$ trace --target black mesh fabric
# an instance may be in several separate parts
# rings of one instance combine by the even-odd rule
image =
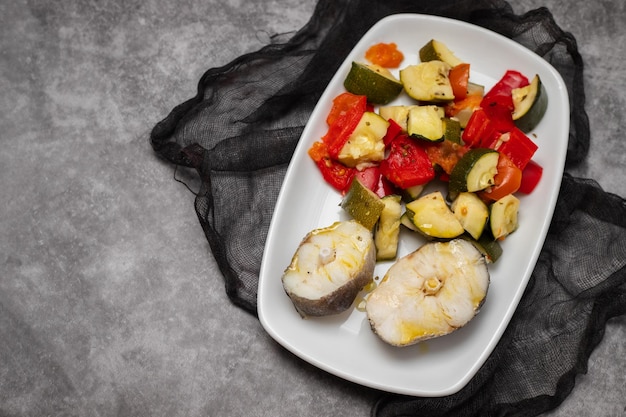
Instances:
[[[571,126],[567,157],[567,167],[585,160],[590,141],[589,126],[584,106],[583,63],[574,37],[557,26],[548,10],[542,8],[517,16],[506,1],[492,0],[430,1],[408,0],[319,0],[311,20],[293,36],[275,35],[272,43],[253,53],[243,55],[223,67],[208,69],[199,82],[197,95],[174,108],[151,132],[151,143],[156,154],[180,168],[193,168],[200,183],[194,204],[198,217],[224,278],[227,296],[238,306],[255,315],[259,269],[268,227],[285,171],[309,115],[337,68],[363,34],[380,19],[394,13],[420,13],[450,17],[483,26],[517,41],[545,58],[559,71],[568,87],[571,107]],[[560,404],[573,388],[575,375],[585,371],[589,355],[601,339],[608,319],[626,312],[626,206],[622,198],[603,191],[594,181],[565,174],[550,231],[521,303],[497,347],[475,377],[459,393],[443,398],[417,398],[383,393],[372,410],[372,416],[535,416]]]

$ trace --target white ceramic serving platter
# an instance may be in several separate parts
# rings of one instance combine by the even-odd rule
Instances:
[[[303,133],[287,172],[275,209],[268,234],[261,268],[258,295],[258,314],[263,327],[277,342],[304,360],[339,377],[366,386],[390,392],[418,396],[443,396],[455,393],[465,386],[488,358],[508,324],[524,291],[541,249],[554,211],[562,177],[569,133],[569,104],[567,90],[558,72],[543,59],[514,41],[479,27],[464,22],[426,15],[400,14],[384,18],[369,30],[346,58],[321,97]],[[341,195],[326,184],[307,153],[308,148],[327,132],[325,119],[334,97],[344,91],[343,81],[353,61],[365,62],[364,53],[372,44],[395,42],[406,57],[400,67],[419,62],[418,49],[433,38],[444,42],[458,57],[471,64],[471,81],[490,87],[509,69],[519,70],[530,78],[539,73],[549,97],[547,113],[530,136],[540,146],[533,159],[544,167],[543,178],[532,194],[520,196],[519,229],[503,243],[504,254],[496,264],[490,266],[491,282],[486,302],[478,315],[465,327],[449,335],[407,347],[393,347],[384,343],[371,331],[365,313],[354,308],[337,316],[301,319],[282,288],[281,277],[302,238],[310,231],[348,217],[339,206]],[[403,229],[399,251],[400,257],[415,250],[424,240]],[[381,278],[392,263],[377,264],[375,274]],[[393,104],[405,104],[411,101],[402,95]]]

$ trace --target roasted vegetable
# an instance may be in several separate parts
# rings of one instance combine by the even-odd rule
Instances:
[[[374,64],[369,65],[357,62],[353,62],[350,70],[344,81],[344,86],[348,92],[359,95],[365,95],[370,103],[379,104],[386,104],[393,100],[399,95],[403,88],[402,83],[387,69],[381,66]]]
[[[406,205],[407,212],[413,213],[411,219],[418,230],[427,237],[439,239],[452,239],[464,233],[464,228],[457,218],[448,206],[441,192],[436,191],[422,196]]]
[[[418,101],[433,102],[444,102],[454,100],[454,95],[448,75],[451,67],[447,63],[435,60],[408,66],[400,70],[400,79],[408,95]]]

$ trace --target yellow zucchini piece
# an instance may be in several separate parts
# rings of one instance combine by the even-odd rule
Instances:
[[[464,233],[464,228],[449,208],[441,192],[437,191],[425,195],[411,202],[406,205],[407,210],[413,213],[412,221],[422,234],[432,238],[451,239],[457,237]]]
[[[385,147],[383,139],[386,134],[389,122],[374,112],[365,112],[354,130],[340,151],[338,157],[339,161],[350,167],[357,167],[362,164],[381,161],[384,157]]]
[[[407,130],[407,125],[409,109],[414,106],[394,105],[390,106],[381,106],[379,109],[379,115],[386,120],[392,120],[398,124],[402,129],[405,133]]]
[[[400,221],[402,214],[401,197],[395,194],[386,196],[381,199],[384,204],[384,206],[375,229],[374,240],[377,252],[376,257],[377,261],[394,259],[396,257],[399,240],[400,225]]]
[[[432,142],[440,142],[444,140],[444,126],[442,120],[442,113],[440,107],[433,105],[424,105],[422,106],[414,106],[408,111],[407,132],[411,137]]]
[[[419,54],[420,58],[422,62],[437,60],[445,62],[452,67],[454,67],[464,62],[454,55],[454,54],[443,42],[433,39],[425,45],[420,49]]]
[[[490,225],[491,231],[495,239],[501,240],[515,231],[518,227],[518,215],[520,203],[519,199],[513,195],[510,194],[493,203],[490,208]]]
[[[445,102],[454,100],[454,94],[448,77],[451,66],[443,61],[435,60],[408,66],[400,70],[400,79],[407,94],[415,100],[427,102]]]
[[[461,192],[451,204],[451,209],[463,227],[474,239],[478,240],[482,234],[485,228],[489,214],[489,210],[487,206],[476,194],[468,192]]]

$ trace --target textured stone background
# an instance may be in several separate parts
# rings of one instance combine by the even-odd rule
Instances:
[[[297,359],[273,342],[254,318],[228,303],[220,276],[193,211],[193,195],[174,179],[172,169],[155,158],[147,141],[149,130],[177,104],[195,94],[197,80],[206,69],[224,64],[267,43],[270,34],[295,31],[307,22],[315,3],[311,0],[244,1],[240,0],[142,0],[114,1],[11,0],[0,3],[0,408],[0,416],[74,415],[79,416],[368,416],[376,392],[333,377]],[[561,26],[575,35],[586,65],[587,106],[594,138],[587,163],[573,173],[597,179],[606,190],[626,196],[624,127],[626,103],[626,13],[623,1],[522,0],[514,2],[516,13],[547,5]],[[610,321],[605,338],[590,360],[588,374],[579,376],[573,393],[551,416],[626,416],[626,316]]]

